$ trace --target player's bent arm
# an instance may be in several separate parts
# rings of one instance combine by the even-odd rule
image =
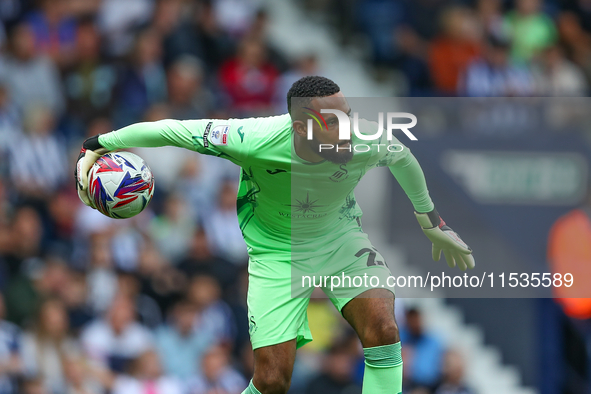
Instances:
[[[462,271],[474,268],[475,264],[470,247],[442,220],[434,206],[429,194],[424,174],[417,160],[406,147],[402,156],[388,167],[397,180],[411,201],[415,210],[415,215],[425,234],[432,242],[432,256],[435,261],[439,261],[442,251],[449,266],[453,268],[457,265]]]

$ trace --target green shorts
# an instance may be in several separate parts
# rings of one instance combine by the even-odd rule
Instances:
[[[315,252],[307,257],[302,254],[294,261],[294,255],[290,258],[278,257],[251,258],[249,262],[249,282],[247,300],[250,337],[253,349],[272,345],[296,339],[298,348],[313,340],[308,324],[307,309],[312,292],[316,287],[320,287],[339,311],[352,299],[369,289],[378,287],[387,289],[394,293],[394,288],[389,286],[387,280],[391,273],[383,257],[373,246],[365,233],[358,231],[348,233],[339,242],[338,246]]]

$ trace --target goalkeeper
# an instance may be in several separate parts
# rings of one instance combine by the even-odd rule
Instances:
[[[475,267],[471,249],[441,220],[430,198],[422,170],[414,156],[398,140],[386,141],[385,132],[377,143],[396,144],[403,148],[392,152],[383,148],[360,152],[351,149],[358,140],[354,134],[350,140],[339,140],[338,117],[326,113],[321,121],[313,114],[324,109],[336,109],[350,114],[351,109],[337,85],[329,79],[313,76],[303,78],[294,83],[288,93],[288,114],[270,117],[217,120],[166,120],[136,124],[85,140],[76,168],[78,193],[83,202],[90,206],[88,194],[88,171],[99,156],[111,150],[138,147],[175,146],[228,159],[242,168],[237,199],[237,214],[249,255],[249,285],[247,298],[250,339],[254,350],[254,376],[243,394],[265,394],[288,393],[297,348],[312,340],[307,318],[307,307],[313,286],[305,287],[301,278],[313,274],[354,277],[377,277],[383,285],[391,273],[361,227],[361,211],[355,200],[354,189],[364,174],[373,167],[387,166],[412,202],[418,222],[432,243],[433,260],[438,261],[442,252],[450,267],[458,266],[462,270]],[[386,287],[356,287],[344,281],[337,289],[326,283],[322,287],[334,305],[358,334],[365,353],[364,394],[402,393],[402,369],[401,346],[394,314],[394,290]],[[363,133],[374,135],[378,129],[376,123],[360,120],[359,127]],[[312,124],[312,138],[308,139],[308,124]]]

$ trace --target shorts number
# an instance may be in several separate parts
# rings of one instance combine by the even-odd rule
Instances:
[[[360,250],[354,255],[357,257],[361,257],[363,254],[368,253],[367,266],[372,266],[379,265],[386,266],[385,262],[378,260],[376,261],[377,250],[375,248],[373,249],[368,248],[364,248]]]

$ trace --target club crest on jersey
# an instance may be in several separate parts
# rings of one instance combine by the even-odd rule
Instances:
[[[336,172],[329,177],[330,180],[334,182],[340,182],[348,178],[348,170],[344,167],[346,167],[346,164],[341,164]]]
[[[215,127],[211,131],[209,135],[209,141],[214,145],[227,145],[228,139],[228,133],[230,129],[230,125],[219,125]]]

